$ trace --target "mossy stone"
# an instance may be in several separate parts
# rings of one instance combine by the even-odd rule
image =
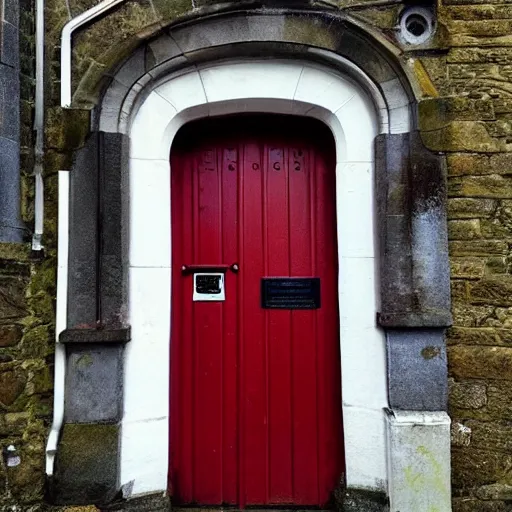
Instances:
[[[506,380],[512,380],[512,347],[475,346],[459,345],[448,347],[448,355],[449,371],[452,376],[462,379],[466,378]]]
[[[0,368],[0,408],[2,405],[7,407],[12,405],[24,391],[26,383],[26,378],[22,371],[11,369],[13,370],[2,371]]]
[[[0,348],[11,347],[17,345],[21,339],[23,332],[21,326],[17,325],[0,325]]]

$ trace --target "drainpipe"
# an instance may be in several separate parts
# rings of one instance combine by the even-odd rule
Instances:
[[[0,242],[24,242],[26,230],[21,219],[20,155],[20,58],[18,41],[19,35],[19,4],[17,0],[8,3],[9,9],[0,9],[0,109],[2,113],[0,117]],[[14,33],[13,38],[7,36]]]
[[[64,396],[66,359],[65,346],[58,341],[60,333],[66,328],[67,318],[67,293],[68,271],[69,229],[69,171],[59,171],[58,200],[58,254],[56,312],[56,342],[54,360],[54,400],[53,419],[48,438],[46,449],[46,472],[48,476],[53,475],[54,463],[60,432],[64,417]],[[45,0],[37,0],[42,2]]]
[[[36,74],[35,97],[35,105],[34,128],[36,138],[35,142],[34,155],[35,159],[33,172],[35,181],[34,230],[32,238],[32,251],[43,251],[42,241],[44,218],[44,191],[43,172],[44,150],[44,36],[44,0],[37,0],[36,7],[36,35],[35,62]]]

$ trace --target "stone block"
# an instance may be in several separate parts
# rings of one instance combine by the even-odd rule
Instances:
[[[9,347],[16,345],[21,339],[23,332],[21,326],[17,325],[0,325],[0,348]]]
[[[482,236],[489,239],[500,239],[498,238],[506,239],[512,237],[512,224],[509,223],[507,219],[503,219],[502,215],[503,211],[500,209],[499,213],[500,217],[492,219],[481,219],[480,223]]]
[[[23,338],[20,348],[21,353],[23,357],[28,359],[39,358],[44,358],[53,352],[53,348],[54,339],[53,332],[50,332],[49,325],[39,325],[27,330]]]
[[[484,20],[466,20],[455,20],[450,23],[450,29],[456,39],[459,34],[461,38],[469,36],[485,38],[509,35],[512,31],[512,20],[506,19],[494,20],[491,24]]]
[[[492,381],[488,387],[488,399],[487,410],[490,418],[503,419],[512,420],[512,390],[509,384],[506,382]]]
[[[478,218],[491,216],[496,208],[497,202],[493,200],[489,199],[461,198],[456,197],[448,199],[448,218],[451,219]]]
[[[0,62],[14,69],[18,70],[20,66],[19,47],[19,40],[18,21],[16,20],[15,24],[6,21],[0,22]]]
[[[471,445],[475,448],[485,450],[491,450],[512,453],[512,427],[508,422],[490,421],[468,420],[464,423],[472,431],[471,440]],[[494,497],[489,499],[506,499],[504,498]]]
[[[452,450],[452,484],[455,489],[459,489],[463,491],[479,486],[491,484],[500,481],[507,482],[510,480],[509,469],[512,464],[512,455],[500,452],[475,449],[471,445],[463,447],[457,447]]]
[[[502,274],[506,274],[509,270],[509,265],[508,258],[504,257],[489,257],[486,262],[485,271],[486,275]]]
[[[472,240],[477,239],[482,237],[482,233],[479,219],[473,219],[469,220],[452,220],[448,221],[448,236],[450,240]]]
[[[22,434],[28,426],[29,418],[29,412],[18,412],[16,413],[7,413],[2,416],[0,414],[0,436],[18,436]]]
[[[31,245],[27,243],[23,244],[17,243],[11,243],[5,242],[0,244],[0,260],[12,261],[19,262],[29,262],[31,254]]]
[[[490,158],[486,155],[466,153],[453,153],[447,155],[447,160],[448,174],[452,176],[459,175],[468,175],[489,174],[494,172],[489,165]]]
[[[107,424],[65,424],[62,431],[55,462],[55,470],[51,488],[51,494],[54,502],[58,505],[65,504],[86,505],[107,503],[112,500],[118,491],[119,447],[119,425]]]
[[[102,235],[100,246],[102,252],[101,263],[99,269],[101,282],[102,324],[106,327],[123,327],[127,324],[126,312],[128,308],[127,270],[128,266],[128,227],[125,221],[124,203],[129,194],[126,176],[124,171],[128,155],[129,141],[127,137],[116,133],[100,133],[100,142],[101,154],[99,170],[102,187],[101,199],[103,203],[102,210],[109,210],[109,215],[102,218]]]
[[[123,397],[123,384],[122,347],[116,346],[74,346],[68,345],[68,357],[66,369],[65,414],[66,421],[73,423],[114,422],[121,420]]]
[[[378,319],[380,325],[387,327],[443,327],[451,324],[448,255],[445,210],[446,197],[444,164],[442,160],[424,147],[416,132],[409,136],[401,135],[379,136],[376,141],[376,174],[378,219],[381,242],[381,309]],[[410,190],[410,197],[406,200],[403,190]]]
[[[506,255],[508,255],[508,245],[506,241],[500,240],[474,240],[472,241],[449,241],[449,249],[451,257],[470,256]]]
[[[9,98],[10,101],[3,102],[1,107],[0,124],[0,136],[13,141],[17,141],[19,136],[19,98],[20,90],[18,73],[16,69],[6,65],[0,64],[0,97]]]
[[[0,277],[0,320],[6,321],[19,319],[27,315],[27,301],[25,296],[26,292],[27,283],[15,277]]]
[[[487,403],[481,407],[471,408],[461,407],[457,401],[450,401],[450,415],[455,418],[460,418],[480,420],[486,422],[503,420],[510,421],[512,418],[512,391],[509,381],[487,380],[481,380],[477,381],[473,380],[460,381],[475,384],[486,384]]]
[[[450,178],[448,185],[448,194],[451,196],[461,197],[500,198],[507,199],[512,197],[512,177],[508,177],[495,174],[482,176],[467,176],[463,178]]]
[[[486,502],[473,498],[455,498],[452,502],[453,508],[453,512],[507,512],[507,505],[503,502]]]
[[[456,47],[449,50],[447,57],[447,63],[467,63],[476,64],[485,63],[508,64],[512,53],[510,47],[489,47],[485,48],[471,47]],[[458,7],[456,11],[462,16],[468,7],[473,8],[491,10],[496,13],[495,9],[500,9],[506,6],[497,6],[483,5],[474,7],[468,6]],[[481,2],[489,4],[490,2]],[[449,9],[452,11],[453,7]]]
[[[389,505],[387,496],[382,492],[373,491],[364,489],[345,489],[336,493],[336,501],[335,510],[339,512],[358,512],[363,510],[366,512],[389,512]]]
[[[4,0],[4,5],[3,16],[5,21],[13,25],[17,25],[19,15],[20,15],[19,11],[18,0]]]
[[[471,285],[470,290],[470,302],[476,304],[492,304],[498,306],[503,306],[507,307],[512,306],[512,276],[508,275],[502,275],[498,276],[487,276],[483,279]]]
[[[427,512],[431,510],[447,511],[451,509],[450,468],[450,420],[447,414],[439,412],[423,413],[416,413],[409,411],[394,411],[388,410],[386,416],[388,443],[389,493],[391,511],[404,511]]]
[[[472,328],[460,327],[453,327],[447,330],[447,338],[448,344],[486,345],[508,345],[512,346],[512,329],[504,329],[485,327]]]
[[[173,21],[180,16],[183,15],[193,8],[193,4],[191,0],[174,0],[170,2],[166,0],[152,0],[152,4],[157,12],[158,16],[164,24],[168,23],[169,21]]]
[[[71,150],[82,147],[89,132],[90,114],[90,110],[68,109],[63,109],[59,107],[54,107],[46,110],[46,126],[45,130],[46,146],[51,149],[64,150],[62,149]]]
[[[495,307],[494,312],[494,317],[487,320],[486,324],[490,326],[498,327],[502,327],[508,329],[512,327],[512,307]]]
[[[487,388],[485,382],[464,381],[460,382],[453,379],[449,379],[449,399],[450,405],[459,409],[478,409],[484,407],[487,403]]]
[[[451,293],[451,298],[452,302],[460,302],[465,303],[468,299],[468,284],[466,280],[452,279],[450,283]]]
[[[472,378],[481,379],[512,380],[512,348],[506,347],[480,346],[474,346],[458,345],[448,347],[448,366],[450,374],[458,379]]]
[[[484,486],[477,489],[475,493],[477,497],[483,500],[503,500],[512,501],[512,485],[496,483]]]
[[[482,20],[505,19],[512,17],[512,8],[508,5],[468,5],[464,6],[451,6],[448,10],[453,20]]]
[[[461,327],[476,327],[485,324],[490,318],[494,317],[494,308],[490,306],[476,306],[458,303],[452,305],[454,324]]]
[[[446,353],[443,329],[403,330],[396,330],[388,329],[386,333],[387,346],[388,392],[390,406],[394,409],[428,411],[441,411],[447,408],[447,382]]]
[[[88,139],[85,146],[75,153],[75,159],[70,177],[70,225],[75,227],[71,234],[69,242],[68,299],[68,327],[97,327],[97,282],[98,278],[97,257],[98,243],[97,236],[98,214],[97,210],[98,192],[98,159],[99,149],[97,133],[93,133]]]
[[[24,391],[26,383],[26,377],[23,371],[18,368],[10,368],[5,370],[4,371],[0,365],[0,406],[11,406]]]
[[[495,119],[492,101],[488,100],[477,100],[467,97],[461,97],[452,96],[450,97],[443,97],[431,98],[420,101],[418,105],[419,125],[421,131],[432,131],[445,128],[450,122],[455,121],[475,120],[478,121]]]
[[[485,263],[485,259],[473,257],[459,258],[452,257],[450,260],[451,277],[461,279],[479,279],[484,275]]]
[[[504,153],[490,156],[490,167],[494,173],[508,174],[512,174],[512,153]]]
[[[490,153],[495,152],[499,152],[505,149],[507,145],[490,136],[485,122],[479,121],[452,121],[444,127],[436,130],[428,131],[422,131],[421,135],[426,147],[433,151],[462,152],[460,151]]]

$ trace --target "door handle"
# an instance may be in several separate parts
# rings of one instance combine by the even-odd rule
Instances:
[[[239,269],[238,263],[234,263],[230,265],[226,264],[212,265],[183,265],[181,268],[182,274],[185,275],[202,272],[219,272],[226,273],[229,269],[234,273],[238,273]]]

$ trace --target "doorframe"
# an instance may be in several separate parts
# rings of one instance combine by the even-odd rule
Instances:
[[[385,510],[387,498],[393,510],[450,509],[449,419],[446,413],[447,380],[444,329],[451,323],[446,222],[446,179],[442,157],[429,152],[420,141],[415,115],[418,103],[434,89],[417,59],[401,59],[397,48],[373,29],[338,13],[294,9],[239,11],[197,17],[164,29],[156,39],[141,33],[142,45],[123,63],[104,73],[102,88],[90,91],[92,99],[100,89],[103,96],[95,111],[88,140],[75,154],[68,195],[59,195],[59,207],[70,209],[69,233],[63,224],[59,224],[59,261],[66,261],[61,251],[69,251],[68,278],[58,282],[57,324],[65,327],[58,340],[66,345],[67,360],[56,360],[56,401],[66,398],[65,408],[57,407],[47,449],[48,475],[53,473],[53,453],[57,455],[55,490],[62,493],[61,502],[76,503],[76,495],[98,501],[97,490],[105,501],[122,487],[124,496],[165,489],[165,471],[158,456],[153,461],[151,424],[166,418],[152,415],[130,426],[123,420],[122,448],[118,448],[124,391],[133,375],[134,360],[118,383],[118,369],[128,363],[123,346],[130,338],[130,315],[126,291],[132,270],[125,262],[131,183],[127,183],[132,116],[158,85],[209,62],[253,56],[319,63],[336,75],[350,79],[372,99],[378,119],[378,135],[374,142],[379,250],[381,307],[377,318],[386,338],[387,386],[390,408],[385,410],[387,456],[386,481],[374,479],[368,484],[347,467],[347,505],[363,510]],[[74,460],[72,440],[78,444],[95,428],[94,449],[109,458],[109,465],[96,458]],[[106,407],[90,408],[89,395],[78,384],[93,385],[98,367],[114,384],[96,395]],[[77,380],[73,357],[85,352],[96,362]],[[204,118],[210,111],[204,106],[177,105],[178,110]],[[424,475],[422,489],[408,487],[406,478],[412,469]],[[271,98],[265,98],[266,107],[253,98],[240,108],[276,110]],[[150,360],[153,343],[143,344],[134,334],[132,344]],[[172,135],[187,118],[177,116],[164,135]],[[139,399],[153,403],[154,397],[139,391]],[[437,357],[425,359],[422,354],[434,347]],[[152,325],[149,317],[137,328],[147,331]],[[381,432],[367,431],[366,437],[382,439]],[[83,475],[84,463],[88,469],[87,478],[76,480],[75,475]],[[143,229],[150,229],[156,215],[151,215]],[[67,441],[55,445],[61,430]],[[151,363],[159,362],[157,349]],[[108,207],[109,216],[98,217]],[[150,364],[142,358],[141,363],[146,369]],[[367,464],[362,454],[358,464]]]
[[[130,245],[129,253],[131,342],[126,349],[124,390],[125,396],[121,456],[121,481],[135,480],[134,493],[149,492],[157,481],[162,488],[167,477],[168,407],[169,360],[171,253],[169,156],[174,136],[186,122],[206,117],[246,112],[292,114],[321,119],[333,133],[336,151],[338,252],[339,258],[339,302],[345,458],[347,484],[354,487],[378,489],[385,493],[387,485],[385,419],[384,410],[387,406],[386,361],[384,331],[375,323],[378,306],[378,267],[376,256],[374,201],[374,165],[373,142],[378,133],[388,129],[385,112],[377,110],[371,97],[350,79],[323,67],[299,61],[285,60],[260,61],[254,60],[202,65],[163,79],[154,86],[137,108],[128,127],[130,138]],[[153,441],[143,449],[152,474],[151,483],[142,481],[138,443],[143,434]],[[409,125],[408,99],[403,97],[401,125],[407,129]]]

